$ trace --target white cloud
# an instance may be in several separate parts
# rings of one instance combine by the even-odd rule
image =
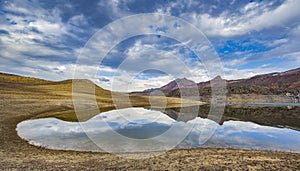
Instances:
[[[5,1],[4,4],[4,9],[9,11],[13,11],[17,13],[22,14],[31,15],[33,11],[32,12],[29,8],[28,10],[28,4],[25,3],[21,1],[18,2],[18,6],[16,3],[8,3],[8,1]],[[33,4],[34,3],[30,4],[33,5]]]
[[[52,47],[62,47],[61,40],[63,35],[69,34],[67,30],[67,26],[62,22],[59,15],[59,11],[56,9],[49,12],[44,9],[40,7],[35,6],[32,6],[25,9],[29,11],[34,11],[34,13],[26,13],[25,12],[26,16],[21,16],[17,14],[12,14],[8,13],[4,16],[17,24],[11,24],[7,22],[3,22],[1,25],[1,28],[9,32],[9,35],[5,35],[0,38],[3,45],[6,51],[17,51],[16,53],[22,54],[23,53],[32,54],[33,56],[52,55],[58,55],[65,54],[61,56],[63,57],[67,54],[62,50],[56,50]],[[16,3],[9,3],[8,8],[9,11],[11,6],[16,7],[18,10]],[[43,43],[46,44],[53,46],[44,46]],[[11,56],[5,56],[8,57],[13,57]],[[3,7],[6,8],[7,6]]]
[[[74,61],[79,51],[78,51],[64,42],[67,37],[72,37],[77,41],[83,38],[70,32],[72,31],[80,31],[80,26],[89,24],[83,15],[76,15],[70,18],[69,22],[63,23],[61,16],[61,12],[57,7],[50,10],[42,8],[39,4],[40,3],[23,1],[12,1],[4,4],[3,9],[10,11],[3,14],[7,20],[1,21],[0,26],[2,30],[6,30],[9,34],[2,34],[0,38],[0,48],[2,53],[0,54],[1,70],[3,72],[8,72],[35,77],[53,80],[72,79],[75,65],[68,61]],[[86,66],[85,69],[89,74],[93,68]],[[11,24],[12,21],[15,24]]]
[[[284,38],[280,39],[273,41],[270,42],[270,41],[266,43],[268,45],[266,46],[271,46],[272,47],[284,44],[288,42],[290,40],[287,38]]]
[[[45,20],[39,19],[35,20],[37,21],[31,22],[30,22],[28,26],[31,27],[37,28],[40,31],[46,34],[56,34],[54,35],[65,33],[67,32],[65,31],[62,23],[53,23]]]
[[[292,52],[285,55],[285,57],[289,58],[291,60],[291,64],[289,65],[294,65],[295,67],[299,67],[300,65],[300,51],[296,51],[298,52]]]
[[[299,19],[300,11],[298,8],[300,5],[300,1],[294,0],[288,0],[274,10],[268,9],[268,4],[262,3],[251,3],[247,5],[241,10],[241,14],[233,14],[227,11],[223,12],[220,16],[214,17],[208,14],[189,13],[185,13],[181,14],[181,17],[185,18],[198,27],[205,33],[211,36],[221,36],[226,37],[244,35],[250,32],[255,31],[259,31],[273,27],[281,27],[289,23]]]
[[[277,46],[277,47],[270,50],[262,54],[262,58],[267,59],[274,58],[278,57],[284,59],[292,60],[292,62],[288,65],[294,67],[298,67],[300,64],[299,56],[300,48],[299,50],[300,44],[300,36],[299,32],[300,24],[299,26],[294,28],[289,32],[288,37],[289,37],[288,40],[286,38],[277,40],[278,41],[272,42],[278,45]],[[287,62],[287,60],[286,60],[283,62]]]
[[[70,18],[68,22],[71,24],[75,25],[76,26],[84,26],[88,25],[88,24],[87,20],[83,14],[79,14],[81,15],[72,16],[74,17]]]
[[[254,9],[259,7],[260,3],[256,2],[252,2],[254,3],[248,3],[248,4],[244,6],[245,7],[240,10],[241,12],[242,13],[251,12],[251,10],[255,10]]]
[[[98,4],[99,8],[99,10],[108,9],[109,12],[111,17],[114,19],[115,19],[127,16],[131,14],[132,14],[129,10],[125,4],[130,2],[130,0],[114,0],[106,1],[100,0]]]
[[[245,56],[247,57],[238,58],[230,60],[229,60],[223,63],[227,66],[232,66],[230,67],[235,66],[237,66],[242,65],[248,62],[249,57]]]

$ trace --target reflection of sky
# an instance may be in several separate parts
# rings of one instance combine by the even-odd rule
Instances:
[[[120,151],[134,151],[144,147],[150,150],[163,149],[162,144],[166,144],[174,140],[174,137],[181,136],[183,131],[194,126],[190,133],[177,147],[180,148],[209,147],[259,149],[267,150],[290,151],[300,153],[300,132],[286,128],[278,128],[258,125],[250,122],[234,121],[227,121],[221,126],[210,120],[198,117],[186,123],[182,122],[178,122],[157,111],[152,111],[140,108],[129,108],[125,109],[106,112],[80,124],[62,121],[54,118],[41,119],[24,121],[18,124],[17,129],[18,135],[28,141],[32,144],[53,149],[60,149],[90,151],[102,151],[88,138],[83,129],[90,135],[97,136],[96,140],[105,141],[113,147]],[[171,136],[153,141],[153,144],[137,144],[142,146],[139,148],[133,144],[124,148],[121,147],[122,143],[114,141],[109,131],[113,129],[124,136],[135,139],[141,139],[157,137],[167,131],[172,125],[175,130]],[[204,142],[205,138],[209,135],[216,127],[215,133],[208,141]]]

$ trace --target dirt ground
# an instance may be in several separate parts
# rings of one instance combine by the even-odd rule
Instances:
[[[15,129],[17,124],[22,121],[30,118],[44,111],[62,108],[67,105],[70,105],[71,101],[65,100],[21,99],[15,99],[8,97],[1,97],[0,102],[1,107],[0,116],[0,170],[91,170],[227,170],[225,169],[234,170],[300,170],[300,154],[278,152],[262,151],[227,149],[203,149],[173,150],[162,154],[162,155],[146,159],[137,160],[119,157],[111,154],[84,152],[68,151],[50,150],[30,145],[25,141],[19,138]]]

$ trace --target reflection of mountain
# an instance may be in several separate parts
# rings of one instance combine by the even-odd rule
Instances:
[[[243,102],[247,101],[258,102],[291,102],[291,98],[286,96],[287,92],[297,97],[298,94],[300,94],[300,68],[297,69],[295,69],[280,73],[272,73],[260,75],[255,76],[247,79],[229,80],[225,80],[227,84],[227,90],[229,98],[229,102]],[[163,91],[166,96],[173,97],[181,97],[181,92],[184,91],[187,95],[190,91],[190,96],[193,96],[194,91],[191,90],[192,81],[188,81],[187,79],[181,79],[184,85],[179,88],[176,85],[176,80],[171,82],[164,86],[158,89]],[[208,101],[210,100],[211,90],[211,86],[210,81],[203,82],[197,83],[198,90],[201,97],[201,100]],[[144,95],[149,94],[150,90],[146,92],[135,92],[134,94]],[[218,75],[218,77],[214,79],[222,79]]]
[[[241,121],[249,121],[263,125],[268,126],[283,127],[287,127],[295,129],[300,131],[300,107],[294,107],[290,109],[285,106],[272,106],[274,107],[268,106],[252,106],[252,107],[233,105],[235,106],[226,106],[224,113],[220,120],[210,119],[221,125],[226,121],[232,120]],[[180,121],[187,122],[197,117],[205,118],[209,118],[210,109],[210,105],[204,105],[200,106],[196,106],[180,108],[175,108],[162,110],[158,110],[175,120]]]
[[[197,113],[193,112],[183,112],[177,111],[173,109],[166,109],[162,111],[161,112],[167,115],[173,119],[179,121],[187,122],[187,121],[195,119],[198,116]]]

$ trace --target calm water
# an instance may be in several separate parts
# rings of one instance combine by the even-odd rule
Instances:
[[[17,125],[17,131],[19,136],[26,140],[31,144],[48,148],[53,149],[75,150],[82,151],[93,151],[124,152],[151,151],[168,150],[174,148],[195,148],[208,147],[231,148],[256,149],[267,150],[286,151],[300,153],[300,132],[292,129],[258,125],[251,122],[227,120],[229,121],[223,121],[222,125],[211,120],[199,117],[193,115],[178,121],[174,117],[169,117],[172,113],[172,116],[179,115],[176,110],[164,112],[139,108],[126,108],[128,109],[114,110],[100,114],[85,122],[67,122],[53,118],[40,119],[23,121]]]

